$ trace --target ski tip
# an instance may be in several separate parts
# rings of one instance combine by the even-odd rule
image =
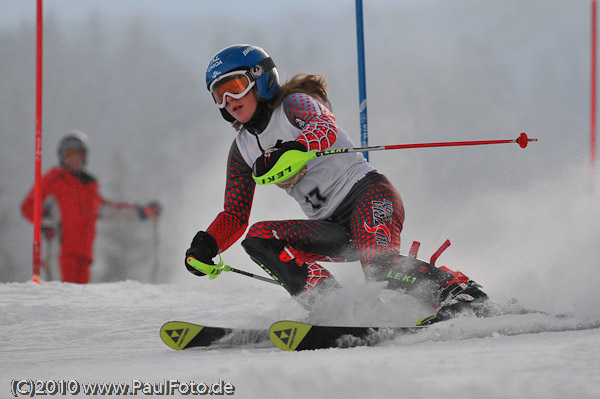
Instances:
[[[205,327],[185,322],[171,321],[163,325],[160,330],[160,337],[163,342],[172,349],[179,350],[185,349],[189,342]]]
[[[438,315],[431,315],[417,321],[416,326],[427,326],[435,323],[441,321],[437,316]]]
[[[299,350],[298,348],[312,327],[311,325],[292,321],[280,321],[272,324],[269,330],[269,336],[273,344],[278,348],[284,351],[292,351]]]

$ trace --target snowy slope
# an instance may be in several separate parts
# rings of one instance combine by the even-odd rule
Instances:
[[[257,289],[253,281],[239,281],[228,275],[224,284],[216,280],[208,285],[202,281],[190,286],[148,285],[132,281],[82,286],[54,282],[37,285],[30,283],[5,283],[0,286],[0,397],[8,397],[12,378],[74,380],[79,382],[160,383],[166,379],[212,383],[222,380],[235,386],[234,398],[364,398],[432,398],[443,397],[478,398],[595,398],[600,391],[600,341],[599,318],[581,315],[562,320],[542,315],[520,316],[513,315],[491,319],[463,319],[436,326],[414,336],[404,337],[369,348],[337,349],[292,353],[282,352],[275,348],[173,351],[161,343],[158,332],[163,321],[179,319],[217,325],[263,327],[280,318],[313,319],[326,316],[325,312],[309,314],[274,286]],[[354,287],[355,301],[336,307],[334,298],[328,306],[331,318],[336,321],[369,322],[369,310],[380,317],[397,318],[396,324],[411,324],[421,310],[411,299],[399,294],[381,294],[373,287]],[[524,334],[544,330],[556,331]]]

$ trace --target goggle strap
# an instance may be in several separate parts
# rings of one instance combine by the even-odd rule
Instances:
[[[258,63],[248,71],[248,75],[251,81],[255,81],[275,67],[275,64],[271,57],[267,57]]]

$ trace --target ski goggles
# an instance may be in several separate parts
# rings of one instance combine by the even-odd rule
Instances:
[[[225,95],[227,95],[235,99],[239,99],[245,96],[254,86],[259,78],[271,70],[275,68],[275,64],[269,56],[247,70],[237,70],[226,73],[216,79],[210,84],[209,89],[217,106],[222,109],[226,107]]]
[[[211,83],[209,89],[217,106],[222,109],[226,107],[225,95],[227,95],[235,99],[239,99],[245,96],[255,85],[255,80],[250,75],[250,71],[239,70],[237,71],[230,72],[223,75]]]
[[[65,158],[66,158],[74,156],[79,156],[83,158],[85,157],[85,151],[84,151],[80,149],[68,149],[65,153]]]

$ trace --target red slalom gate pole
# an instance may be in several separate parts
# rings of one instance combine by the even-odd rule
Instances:
[[[35,144],[35,172],[34,195],[34,227],[33,250],[33,272],[32,281],[39,283],[40,279],[41,253],[41,246],[40,242],[41,236],[41,159],[42,137],[42,94],[43,60],[43,0],[37,0],[37,19],[36,40],[37,44],[36,55],[36,109],[35,113],[36,121]]]

